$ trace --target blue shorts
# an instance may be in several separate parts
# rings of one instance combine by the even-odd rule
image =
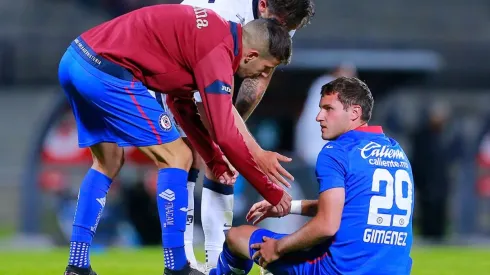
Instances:
[[[116,143],[120,146],[134,146],[141,147],[167,143],[174,141],[180,137],[170,117],[164,110],[160,102],[156,99],[154,94],[150,93],[144,84],[134,79],[130,72],[118,65],[96,54],[81,38],[77,38],[66,51],[61,60],[58,74],[61,85],[68,99],[77,123],[79,144],[80,147],[87,147],[103,142]]]
[[[329,256],[328,247],[328,243],[324,243],[316,246],[306,251],[296,252],[285,255],[276,261],[268,265],[267,268],[272,274],[277,275],[315,274],[321,275],[330,274],[324,265],[322,259]],[[256,243],[263,243],[263,236],[276,239],[280,239],[288,235],[286,234],[280,234],[264,229],[258,229],[252,233],[250,240],[249,246]],[[252,257],[257,250],[249,248],[250,257]],[[258,260],[254,261],[258,264]]]

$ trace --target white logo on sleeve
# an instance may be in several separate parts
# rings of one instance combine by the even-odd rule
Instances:
[[[223,85],[221,89],[221,90],[226,92],[227,93],[231,93],[231,87],[224,85]]]

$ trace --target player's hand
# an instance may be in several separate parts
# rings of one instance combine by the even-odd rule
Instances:
[[[229,170],[222,174],[219,178],[219,182],[226,185],[232,185],[235,183],[238,176],[238,172],[236,170],[227,159],[224,155],[223,157],[224,162],[225,161],[228,166]]]
[[[223,184],[230,185],[234,184],[238,175],[231,169],[229,164],[225,159],[223,155],[220,159],[220,157],[216,157],[214,158],[210,161],[206,163],[207,167],[210,169],[216,180]]]
[[[246,217],[247,222],[252,222],[253,225],[255,225],[267,218],[274,217],[278,218],[287,215],[289,212],[284,215],[281,215],[277,207],[272,205],[268,202],[264,200],[254,204],[250,209]]]
[[[266,268],[268,264],[269,264],[277,260],[280,256],[278,252],[277,245],[278,240],[264,236],[263,239],[263,243],[258,243],[250,245],[252,249],[258,250],[252,257],[253,260],[258,259],[258,262],[261,267]]]
[[[227,162],[228,167],[233,174],[235,178],[236,181],[236,177],[237,178],[239,174],[237,170],[235,168],[228,160],[226,157],[226,156],[223,155],[223,160],[224,160],[226,164]]]
[[[283,185],[290,188],[291,186],[284,177],[285,177],[292,181],[294,180],[294,177],[285,169],[281,166],[280,162],[289,162],[293,159],[282,155],[276,152],[261,150],[253,155],[256,162],[260,168],[271,180],[273,182],[278,185]]]
[[[284,190],[283,195],[279,203],[276,205],[275,206],[277,209],[278,213],[280,216],[284,216],[290,213],[292,197]]]

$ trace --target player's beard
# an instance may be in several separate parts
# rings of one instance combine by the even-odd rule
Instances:
[[[237,73],[239,77],[244,78],[254,78],[259,76],[260,74],[261,73],[256,73],[254,74],[249,71],[247,67],[242,66],[238,69]]]
[[[241,65],[237,71],[237,75],[241,78],[246,78],[244,70],[242,67]]]

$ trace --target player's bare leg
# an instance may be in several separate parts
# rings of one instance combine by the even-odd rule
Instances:
[[[70,251],[69,264],[65,271],[65,275],[97,275],[91,268],[89,253],[91,243],[104,208],[106,200],[106,196],[113,179],[119,172],[124,162],[124,150],[113,143],[100,143],[90,147],[93,159],[93,163],[91,169],[87,173],[81,184],[78,197],[77,209],[76,209],[70,245]]]
[[[184,247],[184,233],[186,226],[186,221],[188,205],[187,182],[188,174],[192,161],[192,152],[183,140],[180,138],[172,142],[164,144],[138,148],[155,162],[159,170],[157,182],[157,204],[161,223],[164,252],[165,266],[165,274],[203,274],[189,267]]]

